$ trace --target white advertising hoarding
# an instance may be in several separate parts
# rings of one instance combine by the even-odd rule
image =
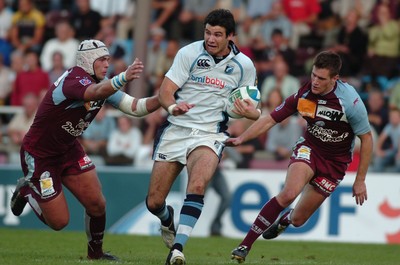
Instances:
[[[306,224],[299,228],[289,228],[277,240],[300,240],[375,243],[400,243],[400,174],[368,174],[367,179],[368,199],[363,206],[356,205],[355,200],[352,196],[352,185],[355,177],[354,173],[348,173],[335,192],[325,202]],[[242,239],[265,202],[277,194],[283,185],[286,173],[285,171],[250,170],[225,170],[224,174],[227,179],[232,196],[231,208],[224,213],[223,220],[223,227],[222,234],[227,237]],[[134,208],[110,228],[110,232],[117,233],[143,234],[154,235],[159,234],[159,220],[149,213],[143,203]],[[210,224],[213,218],[219,202],[219,198],[211,188],[205,195],[205,205],[201,216],[193,232],[192,236],[208,236]],[[175,208],[175,218],[177,223],[181,206],[185,195],[181,193],[171,193],[166,202]],[[186,186],[182,182],[182,187]]]

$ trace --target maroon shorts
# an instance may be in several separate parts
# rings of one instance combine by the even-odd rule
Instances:
[[[304,142],[299,142],[295,147],[291,158],[290,159],[289,165],[295,162],[301,162],[305,163],[310,166],[314,173],[313,177],[309,183],[316,188],[316,190],[326,197],[329,197],[331,193],[335,190],[344,177],[349,164],[335,161],[328,160],[320,156],[317,150],[313,149],[308,145]]]
[[[22,169],[25,176],[29,181],[29,186],[20,190],[24,196],[29,193],[39,202],[49,201],[56,197],[62,191],[62,177],[70,175],[77,175],[95,168],[94,164],[86,154],[80,144],[76,142],[75,146],[66,153],[59,156],[55,156],[43,158],[33,155],[28,152],[22,147],[20,152]]]

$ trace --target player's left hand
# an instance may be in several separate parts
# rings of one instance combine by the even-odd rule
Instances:
[[[144,66],[142,62],[137,57],[132,64],[128,66],[128,67],[125,73],[125,78],[126,76],[127,81],[132,81],[132,80],[140,78],[140,74],[143,72]]]
[[[252,103],[250,99],[246,99],[242,100],[238,98],[237,98],[234,103],[235,108],[232,111],[232,112],[248,119],[255,120],[259,119],[260,113]]]
[[[365,181],[357,180],[357,178],[354,182],[353,187],[353,197],[355,197],[356,203],[358,205],[362,205],[367,199],[367,191]]]

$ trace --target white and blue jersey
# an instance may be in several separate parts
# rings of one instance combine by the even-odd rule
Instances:
[[[253,62],[247,56],[240,52],[232,41],[230,44],[231,51],[229,55],[220,62],[216,64],[212,56],[208,53],[204,47],[204,41],[198,41],[181,48],[178,52],[170,69],[165,75],[180,88],[175,93],[176,103],[185,102],[196,105],[183,115],[176,116],[170,115],[167,120],[173,124],[184,127],[196,129],[209,132],[221,132],[226,130],[226,125],[228,118],[226,111],[228,94],[235,88],[250,85],[255,85],[256,81],[256,71]]]

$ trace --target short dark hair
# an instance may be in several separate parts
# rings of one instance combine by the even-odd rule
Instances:
[[[220,26],[225,28],[227,36],[231,34],[235,35],[235,32],[236,26],[234,18],[232,14],[229,10],[225,9],[215,9],[208,14],[204,21],[204,27],[208,24],[212,26]]]
[[[317,68],[320,69],[328,69],[331,77],[338,75],[340,71],[342,64],[341,58],[340,57],[337,53],[330,51],[322,51],[316,55],[313,65]]]

